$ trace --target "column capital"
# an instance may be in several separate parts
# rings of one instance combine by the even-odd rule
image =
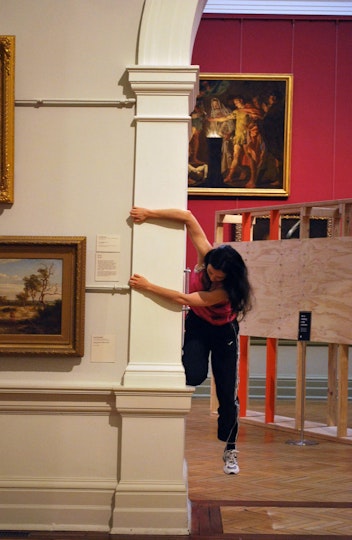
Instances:
[[[193,110],[199,86],[199,66],[194,66],[128,66],[127,69],[132,90],[136,93],[138,116],[146,113],[150,114],[150,108],[154,109],[157,100],[159,113],[164,114],[164,106],[166,106],[168,114],[188,114]],[[187,99],[186,110],[184,104],[185,97]]]

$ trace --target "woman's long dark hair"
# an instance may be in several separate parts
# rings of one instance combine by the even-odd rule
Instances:
[[[221,270],[226,276],[222,283],[224,288],[227,293],[233,312],[244,317],[251,307],[251,287],[249,281],[247,268],[240,254],[233,248],[229,245],[223,245],[209,251],[206,255],[204,261],[205,267],[210,264],[217,270]],[[210,290],[211,282],[206,271],[204,273],[204,285],[206,290]]]

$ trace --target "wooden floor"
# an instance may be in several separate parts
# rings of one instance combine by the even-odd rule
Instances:
[[[207,400],[193,400],[192,410],[187,423],[187,457],[189,469],[189,493],[193,509],[192,539],[256,540],[290,538],[294,539],[319,538],[352,539],[352,447],[346,444],[317,439],[318,444],[302,446],[287,442],[301,442],[301,435],[241,422],[238,442],[240,474],[236,476],[227,476],[223,473],[221,460],[222,444],[216,441],[216,415],[209,415]],[[324,403],[307,403],[307,413],[312,421],[324,421]],[[294,402],[279,403],[280,415],[294,416]],[[251,403],[251,407],[260,410],[264,403]],[[304,436],[303,440],[308,443],[315,440]]]
[[[100,540],[141,539],[179,540],[185,538],[192,540],[275,540],[287,539],[296,540],[334,539],[339,540],[352,539],[352,446],[334,441],[317,439],[315,445],[288,444],[287,441],[301,442],[300,434],[276,430],[242,421],[238,440],[240,475],[228,476],[223,473],[222,453],[224,445],[216,439],[216,415],[210,414],[209,399],[194,398],[191,411],[186,420],[187,437],[186,444],[186,455],[189,479],[189,496],[192,507],[192,530],[189,536],[134,536],[87,533],[16,533],[0,532],[0,538],[15,540]],[[310,418],[315,421],[323,421],[324,405],[319,403],[309,403]],[[294,402],[280,403],[280,414],[289,415],[294,413]],[[250,405],[260,410],[262,403],[255,403]],[[309,437],[305,441],[315,441]]]

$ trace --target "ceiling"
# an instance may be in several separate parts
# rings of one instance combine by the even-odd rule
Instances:
[[[325,0],[311,0],[307,1],[301,0],[270,0],[248,0],[244,2],[237,0],[208,0],[204,9],[204,13],[233,14],[279,14],[292,15],[334,15],[345,16],[352,15],[352,0],[329,1]]]

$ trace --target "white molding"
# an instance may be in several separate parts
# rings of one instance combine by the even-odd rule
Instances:
[[[40,381],[36,382],[23,380],[21,381],[2,381],[0,387],[0,393],[17,393],[22,395],[34,393],[43,394],[51,394],[55,393],[62,394],[93,395],[104,395],[108,392],[116,390],[122,386],[119,384],[92,382],[84,382],[78,383],[74,382],[72,383],[69,382],[64,384],[60,382],[56,383],[53,381]]]
[[[109,521],[111,514],[111,502],[115,489],[116,481],[104,482],[97,482],[89,479],[85,482],[76,482],[74,478],[71,484],[68,478],[66,483],[56,479],[52,479],[48,482],[39,478],[34,478],[27,481],[13,479],[10,483],[1,482],[0,489],[1,496],[0,507],[0,523],[1,530],[73,531],[109,532]]]
[[[65,477],[50,478],[34,477],[0,477],[0,490],[10,489],[19,491],[24,490],[30,491],[31,490],[52,492],[56,491],[60,493],[64,492],[72,494],[76,491],[84,491],[103,494],[107,491],[110,492],[116,490],[116,478],[106,479],[87,477],[88,478]]]
[[[190,65],[193,45],[196,34],[206,0],[145,0],[142,20],[140,30],[138,49],[138,65]]]
[[[20,414],[24,415],[43,414],[61,414],[70,415],[74,414],[87,415],[101,415],[105,416],[111,413],[113,406],[113,388],[72,387],[46,386],[26,386],[18,385],[2,385],[0,388],[0,414]]]
[[[203,13],[224,14],[252,14],[256,15],[261,14],[286,15],[322,15],[347,16],[352,15],[352,2],[349,0],[329,1],[325,0],[312,0],[308,1],[302,0],[291,1],[291,0],[270,1],[262,0],[250,0],[246,2],[235,0],[208,0]]]

